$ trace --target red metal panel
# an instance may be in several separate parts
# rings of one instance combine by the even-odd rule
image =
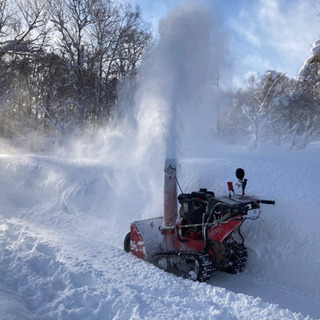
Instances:
[[[231,234],[242,222],[242,220],[231,220],[224,222],[217,226],[210,229],[208,233],[209,239],[214,241],[218,241],[221,242]]]
[[[145,260],[146,256],[145,246],[143,238],[140,233],[138,229],[134,223],[132,223],[131,226],[131,239],[130,243],[131,253],[138,257],[139,258]]]

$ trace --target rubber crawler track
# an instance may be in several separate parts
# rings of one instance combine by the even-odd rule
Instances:
[[[192,252],[167,252],[154,255],[153,260],[153,264],[163,270],[181,277],[196,281],[205,282],[209,280],[212,272],[214,270],[213,263],[211,256],[207,253],[203,252],[196,253]]]

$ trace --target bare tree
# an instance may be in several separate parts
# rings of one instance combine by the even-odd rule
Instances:
[[[11,136],[31,130],[47,132],[65,132],[72,127],[77,128],[97,123],[102,119],[107,119],[111,108],[117,101],[117,86],[120,79],[129,75],[135,75],[135,71],[151,39],[151,31],[148,26],[142,19],[138,8],[134,9],[128,5],[120,5],[117,1],[109,0],[52,0],[48,2],[44,0],[0,0],[0,135]]]
[[[13,2],[6,0],[0,0],[0,58],[6,54],[28,54],[42,49],[46,38],[48,34],[47,26],[48,18],[46,14],[46,1],[42,0],[21,0],[13,3]]]
[[[70,91],[68,104],[73,108],[78,110],[79,118],[80,120],[85,119],[86,114],[87,102],[85,95],[87,87],[85,82],[87,61],[87,49],[89,45],[89,42],[86,36],[86,29],[91,22],[91,9],[95,2],[92,0],[53,0],[50,5],[51,18],[55,29],[58,33],[59,38],[56,44],[59,46],[62,56],[68,64],[67,67],[69,71],[66,75],[67,79],[65,86],[68,86]]]
[[[33,113],[32,108],[33,103],[30,92],[31,77],[32,65],[38,55],[43,53],[45,42],[48,35],[46,8],[46,2],[41,0],[28,0],[24,1],[20,0],[15,2],[7,0],[0,0],[0,95],[0,105],[2,134],[6,136],[10,136],[16,131],[23,130],[28,126],[26,124],[30,118],[37,119],[37,116]]]
[[[96,70],[96,92],[97,106],[95,116],[99,118],[104,110],[108,112],[110,105],[114,104],[116,97],[116,91],[118,80],[133,73],[134,74],[143,54],[150,43],[152,39],[151,27],[142,20],[139,8],[137,6],[134,11],[130,5],[115,5],[111,0],[98,0],[99,6],[94,7],[92,13],[92,26],[89,31],[89,37],[91,40],[92,52]]]
[[[77,88],[73,103],[85,113],[81,115],[88,121],[100,119],[104,117],[108,117],[110,108],[115,103],[117,95],[117,86],[119,79],[134,71],[138,64],[151,39],[151,31],[148,25],[142,20],[139,8],[133,10],[131,6],[119,4],[111,0],[58,0],[53,2],[51,6],[52,20],[59,35],[59,45],[63,56],[70,60],[69,73],[70,89]]]
[[[320,134],[320,98],[319,83],[314,83],[312,79],[296,82],[294,94],[290,95],[287,108],[288,120],[286,126],[286,139],[290,144],[292,149],[304,149],[316,136]]]
[[[257,148],[260,141],[263,136],[265,137],[268,130],[279,118],[279,110],[280,100],[276,98],[281,95],[283,88],[281,81],[284,77],[284,75],[275,71],[268,71],[259,83],[253,76],[249,81],[249,85],[246,91],[238,94],[236,101],[237,106],[240,107],[248,122],[248,126],[247,129],[252,139],[253,147],[255,149]]]

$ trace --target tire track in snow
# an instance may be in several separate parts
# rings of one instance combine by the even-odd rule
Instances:
[[[99,240],[78,236],[61,234],[29,225],[24,221],[14,219],[8,220],[0,219],[0,250],[2,282],[1,286],[11,290],[18,298],[25,306],[24,314],[26,319],[160,319],[226,319],[246,319],[256,317],[260,319],[303,319],[302,316],[255,298],[203,283],[196,283],[170,275],[157,268]]]

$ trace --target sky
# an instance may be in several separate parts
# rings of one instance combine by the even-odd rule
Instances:
[[[205,5],[214,19],[225,29],[228,35],[226,39],[229,47],[231,67],[233,71],[232,79],[223,79],[234,87],[241,87],[245,81],[252,73],[261,75],[267,70],[275,70],[286,73],[290,78],[296,78],[298,72],[304,62],[311,54],[310,50],[313,42],[320,38],[320,17],[318,13],[320,9],[319,0],[193,0],[201,5]],[[181,2],[190,0],[128,0],[133,5],[138,5],[145,20],[151,23],[156,31],[159,22],[175,6]]]

